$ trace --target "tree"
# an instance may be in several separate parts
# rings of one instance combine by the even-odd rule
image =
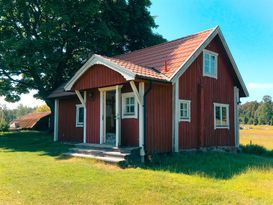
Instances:
[[[21,104],[19,105],[18,105],[16,109],[14,109],[15,116],[16,118],[20,118],[20,117],[33,112],[34,110],[34,108],[32,108],[25,106]]]
[[[49,0],[18,0],[14,1],[6,0],[0,0],[0,85],[0,95],[5,96],[7,101],[15,101],[19,100],[19,95],[23,93],[27,93],[32,89],[39,90],[35,97],[45,100],[48,106],[53,110],[53,102],[46,98],[50,92],[69,79],[82,64],[94,53],[111,56],[115,55],[163,42],[165,41],[162,36],[153,33],[152,29],[156,27],[153,17],[149,13],[148,8],[151,4],[150,0]]]
[[[37,108],[33,111],[37,113],[38,112],[46,112],[50,111],[50,108],[45,104],[43,105],[41,105],[37,107]]]
[[[263,102],[266,103],[271,103],[272,101],[272,97],[268,95],[265,95],[263,98]]]

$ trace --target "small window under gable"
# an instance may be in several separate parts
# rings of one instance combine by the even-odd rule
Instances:
[[[134,93],[132,92],[128,93],[126,93],[122,94],[122,118],[137,118],[138,107],[137,104]]]
[[[218,59],[218,54],[214,52],[208,50],[204,50],[203,53],[203,76],[209,76],[207,77],[217,78],[217,66],[218,62],[217,57]]]
[[[76,107],[76,127],[83,127],[84,123],[84,108],[82,104],[77,104]]]

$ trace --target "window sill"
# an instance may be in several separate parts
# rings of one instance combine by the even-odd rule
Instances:
[[[78,128],[81,128],[85,126],[82,124],[76,124],[77,129]]]
[[[203,72],[203,77],[207,77],[217,79],[217,75],[213,75],[205,74]]]
[[[135,115],[122,115],[122,119],[138,119],[137,115],[133,114]]]
[[[190,122],[192,120],[188,119],[179,119],[179,122]]]
[[[217,127],[213,128],[216,130],[217,129],[230,129],[229,125],[228,127]]]

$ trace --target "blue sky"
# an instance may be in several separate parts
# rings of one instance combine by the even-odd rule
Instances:
[[[238,67],[250,93],[250,97],[240,100],[243,102],[254,100],[260,101],[263,95],[267,94],[273,96],[273,1],[269,0],[180,0],[152,0],[152,5],[150,9],[152,15],[156,17],[156,22],[159,26],[156,31],[164,36],[167,40],[171,40],[219,25],[229,46]]]
[[[250,97],[240,100],[243,102],[254,100],[260,101],[265,94],[273,96],[273,0],[152,0],[152,5],[150,9],[152,15],[156,17],[156,22],[159,26],[155,31],[163,35],[167,40],[171,40],[219,25],[224,35],[250,93]],[[20,103],[30,106],[37,106],[44,102],[32,98],[33,92],[28,95],[24,95],[21,101],[15,104],[7,104],[0,96],[0,105],[5,104],[12,109]]]

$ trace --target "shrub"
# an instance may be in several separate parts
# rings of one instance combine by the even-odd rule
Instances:
[[[4,120],[0,120],[0,131],[8,131],[9,126],[7,122]]]
[[[242,152],[245,153],[250,154],[261,155],[265,155],[268,151],[263,146],[257,145],[244,145],[246,146],[241,146]]]

